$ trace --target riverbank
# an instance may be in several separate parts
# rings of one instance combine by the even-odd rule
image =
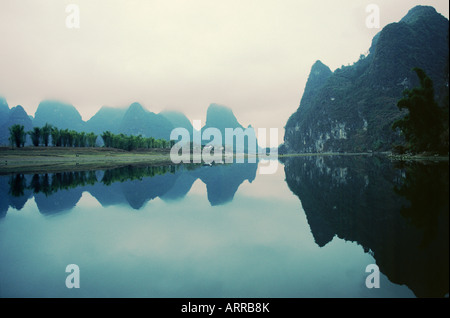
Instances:
[[[449,161],[449,156],[429,154],[423,153],[425,154],[402,154],[404,155],[393,154],[390,152],[373,152],[351,153],[335,153],[331,152],[329,153],[310,153],[290,154],[278,155],[279,158],[299,157],[316,156],[360,156],[367,155],[365,156],[379,155],[386,156],[393,161],[431,161],[436,162]]]
[[[278,155],[279,158],[300,157],[319,156],[354,156],[369,155],[373,155],[374,153],[363,152],[359,153],[350,153],[330,152],[325,152],[323,153],[292,153],[288,154]],[[382,154],[387,154],[385,153],[379,153]]]
[[[121,149],[97,147],[90,148],[46,147],[26,147],[22,148],[0,147],[0,174],[21,173],[38,173],[88,170],[107,169],[119,167],[127,165],[170,165],[174,164],[170,157],[170,149],[164,149],[160,148],[152,149],[140,149],[132,151],[126,151]],[[429,162],[446,161],[450,160],[448,156],[437,156],[424,154],[416,155],[395,155],[389,152],[377,153],[312,153],[290,154],[278,155],[279,159],[291,157],[324,156],[359,156],[384,155],[394,161],[427,161]]]
[[[388,156],[391,160],[396,161],[429,161],[438,162],[449,161],[449,156],[438,155],[432,154],[402,154],[404,155],[396,154],[389,154]]]
[[[20,148],[0,147],[0,174],[35,172],[51,172],[69,170],[73,171],[78,170],[103,169],[118,167],[126,165],[165,165],[172,164],[170,157],[170,149],[145,149],[132,151],[128,152],[120,149],[95,147],[96,148],[78,148],[56,147],[28,147]]]

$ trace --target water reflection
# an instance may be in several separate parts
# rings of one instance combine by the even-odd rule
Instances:
[[[231,201],[239,187],[245,180],[252,182],[256,177],[257,163],[245,163],[215,166],[188,165],[182,166],[128,166],[100,171],[82,171],[39,174],[14,174],[7,176],[0,176],[0,217],[4,217],[9,207],[21,210],[29,198],[34,197],[39,210],[42,214],[51,214],[66,211],[76,206],[84,191],[88,192],[100,202],[102,206],[126,204],[135,209],[140,209],[149,201],[159,197],[164,200],[178,200],[186,196],[195,181],[199,179],[206,184],[208,200],[212,206],[225,204]]]
[[[123,167],[109,170],[39,174],[19,174],[0,176],[0,214],[4,217],[10,208],[28,211],[32,213],[12,213],[0,222],[2,269],[5,295],[23,295],[22,287],[30,285],[31,274],[22,283],[17,280],[33,270],[27,268],[18,273],[10,272],[21,264],[31,264],[32,268],[45,270],[49,280],[56,279],[47,268],[47,263],[57,272],[69,263],[79,263],[89,271],[91,287],[82,290],[86,296],[98,296],[110,291],[117,297],[141,296],[222,297],[297,297],[350,296],[363,297],[415,295],[419,297],[441,297],[448,294],[449,242],[448,163],[393,163],[384,157],[350,156],[316,156],[284,159],[284,174],[281,168],[276,175],[256,175],[257,164],[237,164],[208,167],[200,166]],[[368,290],[364,284],[367,262],[377,262],[385,280],[380,290]],[[36,282],[37,289],[29,295],[69,295],[62,284],[61,290],[55,291],[51,284],[44,289]],[[85,203],[90,195],[106,209]],[[130,208],[152,213],[125,213]],[[111,281],[111,277],[123,279],[120,285]],[[42,217],[37,211],[45,215],[59,214],[56,218]],[[32,197],[36,204],[25,204]],[[104,267],[112,270],[102,274]],[[75,210],[65,215],[59,212]],[[14,241],[14,250],[8,244]]]
[[[405,171],[401,186],[396,186],[394,189],[396,193],[408,200],[408,204],[403,206],[400,211],[401,215],[405,217],[409,222],[417,228],[423,230],[423,235],[420,247],[425,248],[431,244],[439,237],[439,226],[448,226],[448,220],[443,220],[441,216],[446,215],[448,218],[448,213],[443,213],[449,210],[449,199],[448,195],[449,189],[449,174],[448,163],[434,164],[412,163],[408,164],[400,163],[396,167]]]
[[[381,271],[395,284],[405,284],[419,297],[442,297],[448,293],[449,273],[449,213],[448,184],[449,176],[448,163],[405,163],[395,165],[385,158],[374,157],[363,160],[356,156],[322,157],[288,158],[285,162],[286,182],[291,190],[300,200],[306,215],[316,244],[321,247],[325,246],[336,236],[347,241],[356,242],[373,255]]]

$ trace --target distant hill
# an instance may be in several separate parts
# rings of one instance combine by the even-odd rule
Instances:
[[[178,128],[178,127],[187,129],[189,132],[192,140],[193,127],[191,122],[186,116],[186,115],[181,112],[175,111],[163,111],[158,114],[166,118],[166,119],[170,121],[174,128]]]
[[[51,100],[43,100],[39,105],[36,111],[35,116],[33,122],[33,126],[41,127],[48,123],[57,127],[61,129],[66,129],[78,131],[84,131],[84,122],[81,116],[75,107],[72,105],[57,101]]]
[[[149,111],[143,108],[141,104],[137,103],[134,103],[129,106],[124,115],[119,126],[119,132],[129,135],[140,135],[147,137],[162,138],[169,140],[173,125],[163,116]]]
[[[208,107],[207,112],[207,116],[205,125],[203,128],[213,127],[217,128],[223,132],[226,128],[244,128],[237,120],[233,112],[230,108],[226,106],[213,103]]]
[[[212,103],[209,107],[208,106],[206,123],[202,129],[202,137],[204,132],[208,128],[216,128],[220,131],[222,135],[222,139],[221,144],[226,146],[226,128],[230,128],[234,130],[238,128],[244,130],[246,129],[239,123],[232,110],[228,107],[221,105]],[[249,151],[248,144],[248,138],[245,138],[244,145],[240,147],[236,147],[236,138],[234,138],[233,143],[233,150],[240,153],[245,152],[255,153],[257,150],[257,148]],[[248,128],[250,133],[249,135],[256,140],[256,136],[254,129],[250,125]],[[211,139],[202,141],[203,145],[213,140]],[[258,146],[256,141],[256,148]]]
[[[8,145],[9,127],[14,124],[21,124],[25,126],[25,130],[29,131],[34,127],[42,127],[47,123],[62,129],[68,129],[77,131],[92,132],[100,136],[105,130],[117,134],[122,133],[128,135],[141,135],[145,137],[162,138],[169,140],[172,130],[176,127],[183,127],[189,131],[191,139],[193,130],[192,123],[182,112],[174,111],[166,111],[156,114],[146,109],[140,103],[133,103],[127,108],[116,108],[104,106],[91,118],[85,122],[76,108],[72,105],[52,100],[45,100],[40,103],[34,116],[28,115],[20,105],[10,110],[5,98],[0,98],[0,145]],[[209,127],[216,127],[221,131],[223,139],[225,138],[225,128],[244,128],[238,121],[230,108],[212,103],[207,112],[207,121],[202,131]],[[251,133],[254,137],[254,131],[250,125]],[[102,144],[101,137],[97,140]],[[237,149],[242,153],[243,149]],[[247,149],[247,144],[245,144],[245,150]]]
[[[433,81],[436,94],[442,93],[442,89],[448,82],[448,37],[449,21],[430,6],[417,6],[410,10],[406,16],[397,23],[389,24],[374,37],[367,56],[361,55],[361,59],[350,66],[345,66],[332,72],[320,60],[313,65],[298,109],[287,121],[284,140],[287,151],[291,153],[306,152],[346,151],[354,152],[371,150],[375,151],[390,150],[393,143],[402,143],[402,138],[390,128],[396,119],[404,116],[406,112],[400,112],[396,106],[404,90],[418,85],[418,79],[412,68],[417,67],[422,68]],[[442,100],[441,96],[436,96],[438,100]]]
[[[5,98],[1,96],[0,97],[0,127],[7,121],[9,114],[9,112],[10,110]]]
[[[9,145],[9,141],[8,139],[10,135],[9,131],[9,127],[15,124],[19,124],[24,126],[25,132],[29,131],[33,128],[32,122],[26,112],[20,104],[18,106],[11,108],[7,114],[5,112],[5,119],[0,127],[0,144]],[[27,136],[27,143],[31,142],[30,141],[29,136]]]
[[[108,130],[114,133],[118,133],[121,122],[126,110],[125,108],[116,108],[105,106],[103,106],[97,113],[86,122],[85,126],[87,131],[97,133],[95,134],[100,134]]]

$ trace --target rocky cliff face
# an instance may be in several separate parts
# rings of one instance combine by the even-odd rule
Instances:
[[[412,68],[417,67],[422,68],[434,82],[435,90],[438,94],[447,83],[446,74],[448,51],[448,20],[431,7],[416,6],[400,22],[390,24],[374,37],[368,56],[361,55],[361,59],[350,66],[345,66],[333,72],[318,60],[312,67],[299,108],[287,121],[285,135],[285,144],[288,152],[310,152],[377,151],[391,149],[392,143],[401,142],[401,137],[391,129],[392,122],[406,114],[399,111],[396,105],[404,90],[419,85]]]

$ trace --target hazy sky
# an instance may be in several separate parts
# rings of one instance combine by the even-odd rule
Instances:
[[[6,98],[10,107],[21,105],[33,116],[40,101],[44,99],[57,99],[74,105],[86,121],[104,105],[124,108],[136,100],[149,110],[157,113],[165,109],[180,110],[190,118],[205,121],[207,108],[210,103],[219,103],[231,107],[243,126],[280,128],[280,141],[284,133],[283,128],[288,118],[298,107],[312,64],[319,59],[333,70],[356,61],[370,46],[372,38],[380,29],[366,28],[366,6],[373,3],[379,5],[381,27],[399,20],[416,4],[433,5],[438,12],[449,18],[448,1],[382,0],[378,1],[350,0],[343,1],[321,0],[154,0],[70,0],[0,0],[0,94]],[[67,4],[77,4],[80,10],[80,29],[66,28]]]

